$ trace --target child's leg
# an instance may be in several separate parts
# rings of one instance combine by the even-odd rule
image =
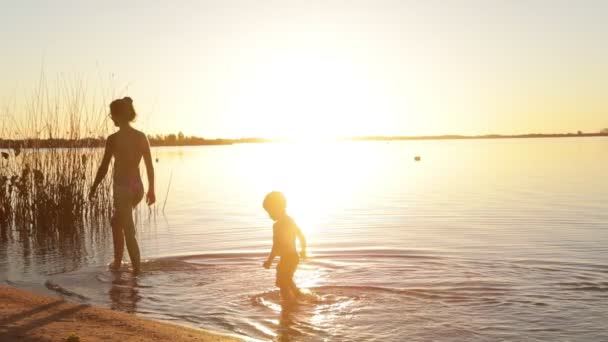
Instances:
[[[302,295],[302,293],[299,288],[298,288],[293,280],[293,278],[291,278],[289,284],[290,291],[293,293],[294,297],[298,297]]]
[[[295,299],[293,292],[292,294],[292,289],[290,285],[290,275],[289,268],[285,260],[282,257],[277,266],[276,281],[276,286],[279,287],[282,301],[286,303],[291,302]]]
[[[280,293],[282,301],[287,303],[292,302],[294,298],[291,290],[289,286],[286,286],[284,285],[280,287]]]
[[[114,249],[114,259],[110,266],[112,268],[117,269],[121,266],[124,253],[124,246],[125,242],[124,239],[123,230],[115,214],[111,221],[112,233]]]
[[[299,297],[302,293],[296,285],[293,279],[295,273],[297,269],[297,267],[299,263],[299,259],[297,255],[296,255],[290,265],[289,272],[288,285],[291,291],[292,291],[295,298]]]

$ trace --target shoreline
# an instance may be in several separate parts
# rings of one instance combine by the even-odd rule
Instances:
[[[44,295],[13,287],[0,285],[0,341],[64,341],[73,333],[83,341],[213,341],[217,342],[232,341],[243,341],[236,337],[161,321],[146,319],[130,314],[87,304],[70,303],[61,298]]]
[[[541,139],[570,138],[585,138],[608,137],[608,133],[584,133],[531,134],[515,134],[507,135],[497,134],[475,135],[460,135],[454,134],[423,136],[366,136],[342,137],[320,140],[337,142],[352,141],[356,142],[361,141],[381,141],[385,142],[396,141],[428,141],[457,140],[488,140],[511,139]],[[85,138],[76,140],[64,139],[4,139],[0,138],[0,149],[60,148],[103,148],[105,145],[105,139],[101,138]],[[150,140],[150,147],[173,147],[196,146],[225,146],[247,144],[261,144],[287,142],[294,141],[289,139],[242,138],[236,139],[226,139],[222,138],[214,139],[207,139],[196,137],[192,137],[182,141],[168,141]],[[311,139],[303,141],[306,143],[314,143],[319,140]]]

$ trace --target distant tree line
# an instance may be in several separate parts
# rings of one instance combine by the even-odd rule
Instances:
[[[210,145],[229,145],[239,143],[253,143],[268,142],[268,140],[259,138],[222,139],[206,139],[202,137],[190,136],[185,136],[181,131],[177,134],[158,135],[148,135],[148,138],[152,146],[187,146]]]
[[[4,139],[0,138],[0,148],[6,149],[15,148],[88,148],[101,147],[105,146],[106,137],[98,137],[96,138],[70,139]],[[200,137],[186,136],[181,132],[177,134],[158,135],[147,135],[151,146],[190,146],[213,145],[230,145],[240,143],[254,143],[269,142],[269,140],[258,138],[222,139],[207,139]]]
[[[493,134],[483,135],[450,135],[428,136],[370,136],[346,138],[340,140],[371,141],[410,140],[448,140],[471,139],[506,139],[529,138],[552,138],[585,137],[608,136],[608,128],[602,130],[598,133],[585,133],[581,131],[577,131],[577,133],[559,133],[555,134],[535,133],[530,134],[508,135]]]
[[[604,128],[598,133],[583,133],[581,130],[576,133],[546,134],[499,135],[495,134],[470,136],[460,135],[418,136],[368,136],[337,139],[337,140],[356,141],[370,141],[378,140],[382,141],[397,140],[431,140],[454,139],[491,139],[514,138],[552,138],[585,136],[589,137],[598,136],[608,136],[608,128]],[[105,144],[105,137],[98,137],[96,138],[70,139],[4,139],[0,138],[0,148],[6,149],[17,148],[84,148],[103,147]],[[186,136],[181,132],[175,134],[157,135],[147,135],[151,146],[193,146],[216,145],[228,145],[246,143],[261,143],[277,141],[260,138],[219,139],[207,139],[202,137],[190,136]]]

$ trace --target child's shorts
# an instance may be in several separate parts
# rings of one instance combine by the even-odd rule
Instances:
[[[299,258],[297,254],[286,256],[282,256],[277,266],[276,271],[276,286],[281,287],[286,286],[290,284],[293,278],[295,272],[299,263]]]

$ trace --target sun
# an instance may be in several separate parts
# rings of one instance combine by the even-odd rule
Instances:
[[[390,124],[382,114],[394,112],[385,85],[372,77],[367,69],[347,59],[339,59],[334,56],[302,52],[289,54],[279,54],[269,60],[259,61],[248,68],[239,69],[237,87],[229,104],[230,116],[235,118],[242,136],[260,136],[271,138],[302,140],[324,140],[333,138],[369,135],[388,130]]]

